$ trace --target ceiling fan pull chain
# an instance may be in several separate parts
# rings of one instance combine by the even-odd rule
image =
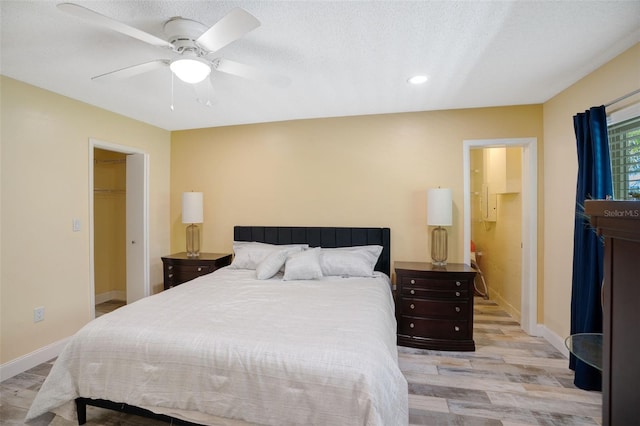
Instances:
[[[171,111],[174,111],[174,76],[172,71],[171,74],[171,103],[170,107]]]

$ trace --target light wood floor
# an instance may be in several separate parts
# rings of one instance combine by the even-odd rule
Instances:
[[[601,419],[601,393],[589,392],[574,388],[572,372],[567,368],[569,362],[544,339],[527,336],[508,314],[492,302],[476,298],[474,334],[477,350],[473,352],[441,352],[399,347],[400,366],[409,383],[410,424],[415,425],[500,425],[508,426],[527,425],[598,425]],[[21,425],[32,400],[51,368],[53,361],[38,366],[1,383],[0,425]],[[87,407],[88,425],[161,425],[165,423],[95,408]],[[32,425],[68,426],[76,424],[51,414],[39,417]]]
[[[111,300],[106,302],[95,305],[95,313],[96,317],[103,315],[112,311],[122,306],[126,305],[126,301],[116,300]]]

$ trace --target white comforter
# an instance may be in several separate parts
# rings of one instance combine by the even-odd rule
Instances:
[[[124,307],[90,322],[74,336],[56,362],[29,410],[27,420],[53,410],[70,420],[75,418],[74,399],[79,396],[125,403],[198,423],[215,424],[322,425],[406,425],[408,421],[407,382],[398,368],[394,308],[387,277],[382,274],[376,278],[350,278],[328,277],[315,281],[282,281],[280,275],[265,281],[255,280],[255,271],[223,269]]]

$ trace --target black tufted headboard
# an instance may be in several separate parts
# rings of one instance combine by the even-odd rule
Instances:
[[[383,272],[390,277],[390,228],[360,228],[338,227],[290,227],[268,226],[234,226],[234,241],[253,241],[274,244],[308,244],[312,247],[321,247],[330,248],[369,245],[381,245],[383,249],[374,270]]]

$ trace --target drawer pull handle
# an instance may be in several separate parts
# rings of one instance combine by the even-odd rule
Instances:
[[[456,296],[460,297],[458,296],[460,296],[460,292],[456,292],[456,294],[455,292]]]
[[[415,280],[413,279],[411,279],[410,283],[413,284],[415,284]]]
[[[412,310],[416,307],[415,306],[414,304],[411,304],[410,307]]]
[[[173,274],[169,274],[168,276],[169,278],[173,278]]]
[[[460,307],[456,306],[455,309],[456,312],[460,312],[461,311]]]
[[[168,268],[168,270],[172,270],[173,269],[173,265],[169,265]]]
[[[460,327],[459,326],[455,326],[454,329],[456,332],[460,331]]]
[[[414,323],[411,323],[409,324],[410,328],[414,328]]]
[[[460,281],[456,281],[456,286],[459,287],[461,286],[461,282]]]
[[[198,267],[197,271],[200,272],[202,271],[202,267]]]
[[[416,292],[412,289],[411,288],[410,292],[413,296],[415,293]]]

